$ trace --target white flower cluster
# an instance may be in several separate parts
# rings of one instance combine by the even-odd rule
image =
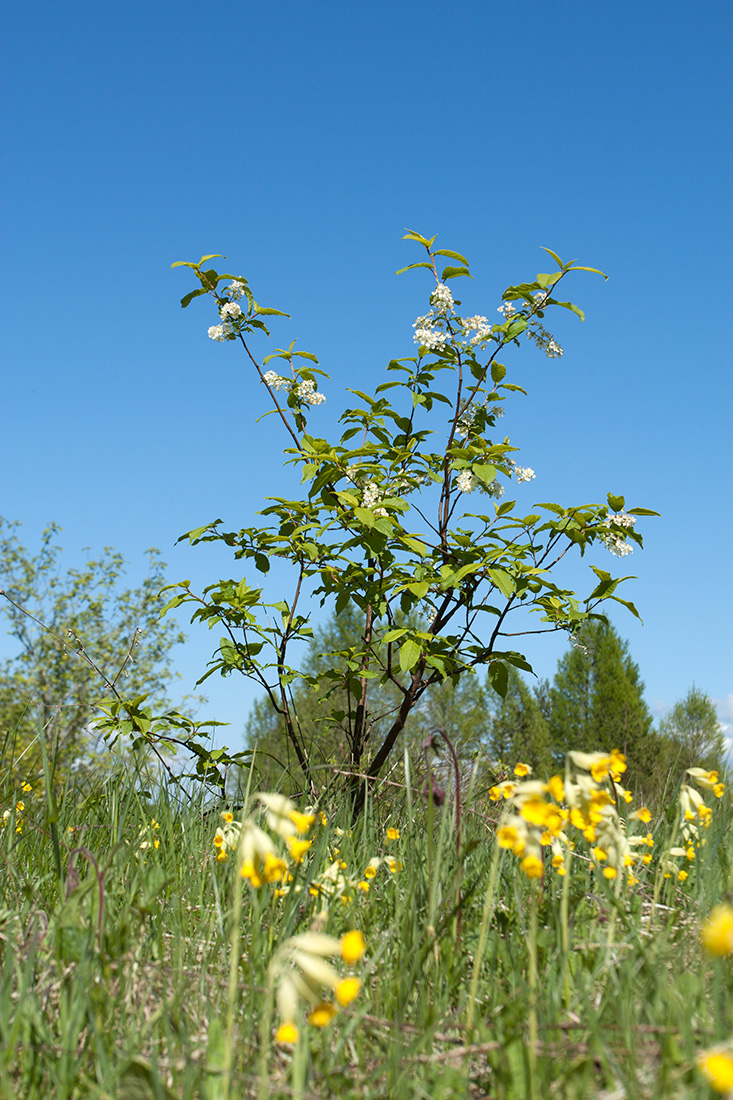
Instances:
[[[297,388],[297,396],[306,404],[313,406],[317,406],[325,403],[326,399],[325,395],[317,391],[315,381],[311,379],[304,379]]]
[[[426,316],[417,318],[413,326],[415,329],[414,340],[418,345],[425,346],[429,351],[440,350],[451,341],[451,335],[431,327],[435,319],[431,314]]]
[[[511,318],[517,311],[515,306],[510,302],[503,302],[501,306],[496,310],[499,312],[507,319]]]
[[[475,417],[477,409],[476,405],[471,405],[462,412],[457,421],[456,428],[456,433],[459,438],[464,438],[470,433]]]
[[[238,303],[234,301],[231,301],[224,304],[220,307],[220,315],[226,321],[240,318],[242,315],[242,310]]]
[[[225,292],[232,301],[237,301],[244,295],[244,283],[234,280],[225,290]]]
[[[478,486],[479,482],[475,475],[469,470],[463,470],[458,476],[456,482],[456,486],[461,493],[470,493]]]
[[[633,527],[636,517],[622,513],[608,516],[601,525],[609,530],[603,533],[601,537],[607,549],[616,556],[623,557],[633,552],[633,548],[627,541],[623,534],[613,530],[614,527],[629,528]]]
[[[550,358],[560,358],[563,354],[563,349],[551,336],[545,348],[545,354]]]
[[[208,327],[208,335],[210,339],[220,342],[224,342],[230,340],[234,340],[237,334],[227,323]]]
[[[503,497],[504,493],[504,486],[500,484],[497,480],[494,480],[485,488],[488,495],[497,499]]]
[[[514,463],[513,468],[514,476],[519,483],[531,480],[536,477],[534,470],[528,467],[522,467]]]
[[[288,391],[292,388],[292,381],[284,377],[280,376],[273,370],[269,370],[264,374],[263,379],[266,385],[271,389],[277,390],[284,389]]]
[[[380,490],[377,481],[369,481],[364,486],[362,490],[362,506],[367,509],[373,508],[380,498]]]
[[[468,336],[472,331],[476,334],[468,339],[469,346],[474,346],[488,339],[491,335],[491,326],[485,316],[477,315],[473,317],[461,319],[460,322],[464,335]]]
[[[440,282],[432,293],[430,297],[431,304],[439,314],[447,313],[453,310],[454,304],[452,294],[448,286]]]
[[[536,309],[543,309],[550,296],[549,291],[538,291],[533,296]]]

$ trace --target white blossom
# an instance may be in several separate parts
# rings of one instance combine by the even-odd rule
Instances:
[[[508,319],[514,315],[517,311],[515,306],[510,302],[504,302],[498,307],[497,311],[501,313],[504,317]]]
[[[549,291],[537,291],[533,296],[535,305],[538,309],[543,309],[550,296]]]
[[[476,333],[469,341],[470,345],[474,346],[482,342],[491,336],[491,326],[485,316],[477,315],[473,317],[461,319],[460,323],[464,333],[467,337],[472,330]]]
[[[220,342],[222,342],[233,339],[234,335],[228,325],[220,324],[208,328],[208,335],[210,339]]]
[[[504,494],[504,486],[500,484],[497,480],[493,480],[486,488],[488,495],[495,498],[501,498]]]
[[[234,280],[225,290],[225,292],[231,300],[235,301],[241,298],[244,293],[244,284],[240,281]]]
[[[453,310],[454,304],[452,294],[448,286],[440,282],[430,296],[431,303],[439,313],[446,313]]]
[[[326,399],[324,394],[317,392],[315,380],[310,379],[305,379],[298,385],[297,394],[301,401],[312,406],[317,406],[325,403]]]
[[[380,492],[378,483],[374,480],[366,483],[362,491],[362,506],[367,509],[371,509],[380,500]]]
[[[528,467],[522,467],[514,463],[514,468],[513,472],[517,482],[523,482],[528,481],[536,477],[534,470]]]
[[[563,354],[563,349],[551,336],[545,348],[545,354],[550,358],[560,358]]]
[[[274,370],[269,370],[264,374],[263,379],[266,385],[271,389],[278,390],[283,389],[290,390],[292,383],[289,379],[278,375]]]
[[[459,473],[456,481],[456,485],[459,491],[463,493],[469,493],[473,491],[479,483],[478,478],[469,470],[464,470]]]
[[[446,333],[427,327],[417,327],[418,323],[417,321],[414,326],[416,329],[414,336],[414,341],[419,345],[424,346],[429,350],[442,349],[451,339],[450,333]]]
[[[237,302],[232,301],[224,304],[220,307],[220,316],[225,319],[235,319],[242,316],[242,312],[241,308]]]
[[[607,549],[616,556],[624,557],[633,552],[633,548],[626,540],[624,535],[611,529],[615,527],[630,528],[635,524],[636,517],[625,513],[608,515],[601,525],[608,531],[602,533],[601,537]]]

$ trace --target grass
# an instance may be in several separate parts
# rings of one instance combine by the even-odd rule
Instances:
[[[0,791],[0,812],[8,810],[0,836],[0,1095],[7,1100],[90,1097],[141,1100],[325,1097],[410,1100],[569,1098],[686,1100],[714,1095],[697,1067],[698,1054],[733,1034],[731,962],[707,956],[700,944],[700,921],[728,895],[731,812],[727,794],[715,802],[713,819],[685,881],[664,877],[663,852],[677,842],[677,798],[652,823],[655,846],[635,885],[605,879],[580,841],[562,878],[545,862],[544,878],[529,879],[511,851],[500,850],[494,839],[502,804],[475,790],[466,801],[457,853],[453,806],[434,807],[412,790],[408,782],[378,791],[354,826],[337,806],[324,806],[326,824],[315,823],[302,864],[290,861],[294,881],[253,887],[236,873],[236,852],[218,862],[213,841],[220,817],[166,789],[144,792],[129,773],[119,772],[90,787],[69,787],[50,799],[50,776],[25,792],[7,779]],[[359,961],[329,960],[340,977],[355,973],[364,982],[359,995],[324,1028],[312,1027],[299,1007],[297,1043],[274,1042],[280,1018],[272,993],[290,964],[275,975],[269,963],[290,937],[315,929],[340,939],[351,928],[363,932],[368,949]],[[347,902],[311,893],[325,867],[343,861]],[[256,810],[254,815],[280,852],[285,845]],[[372,858],[381,860],[372,879],[363,876]]]

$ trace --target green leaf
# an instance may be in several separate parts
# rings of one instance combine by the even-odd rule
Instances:
[[[585,316],[584,311],[572,303],[568,302],[563,302],[550,298],[546,304],[549,305],[555,305],[563,307],[573,312],[579,317],[581,321],[585,321]]]
[[[255,313],[259,315],[273,315],[287,317],[291,316],[285,312],[269,307],[263,307],[254,302],[253,304]]]
[[[527,328],[527,319],[520,317],[515,320],[511,321],[506,330],[506,339],[507,341],[515,339]]]
[[[408,630],[405,628],[397,628],[387,632],[382,638],[382,642],[386,644],[393,642],[406,634]]]
[[[320,362],[314,354],[300,351],[296,351],[291,354],[300,357],[305,358],[316,363]]]
[[[609,276],[600,270],[589,267],[583,266],[573,266],[568,270],[579,271],[583,271],[592,273],[596,273],[602,275],[605,280],[608,282]]]
[[[181,307],[186,308],[195,297],[200,296],[207,292],[202,288],[197,289],[192,291],[185,295],[181,300]]]
[[[401,239],[406,240],[413,240],[422,244],[429,249],[437,238],[434,235],[431,239],[427,239],[413,231],[406,230],[406,235]]]
[[[632,515],[641,516],[650,516],[661,517],[661,514],[655,511],[643,508],[633,508],[628,510],[628,514]]]
[[[429,582],[425,581],[416,581],[407,585],[408,590],[419,599],[425,598],[430,588]]]
[[[518,385],[509,383],[503,383],[501,388],[511,391],[517,391],[527,395],[527,391],[522,387]]]
[[[502,662],[493,660],[489,665],[488,673],[490,682],[492,687],[500,697],[505,698],[508,687],[508,672],[507,668]]]
[[[498,362],[493,362],[491,368],[491,374],[492,380],[496,383],[502,381],[506,374],[506,367]]]
[[[475,464],[471,466],[471,471],[483,484],[488,485],[497,477],[497,470],[493,465],[487,464]]]
[[[561,270],[564,268],[564,265],[557,254],[553,251],[545,246],[541,246],[542,250],[546,251],[555,261],[558,265]]]
[[[376,520],[374,513],[370,510],[360,507],[354,507],[354,514],[358,521],[368,528],[374,527]]]
[[[467,267],[456,267],[448,266],[443,269],[442,276],[442,281],[445,282],[450,279],[463,276],[473,278],[470,274],[470,272]]]
[[[616,513],[623,511],[625,503],[625,500],[623,496],[615,496],[610,493],[609,492],[607,498],[609,507]]]
[[[498,568],[491,568],[486,571],[489,578],[498,590],[507,598],[512,597],[515,593],[516,589],[515,584],[512,578],[505,570]]]
[[[401,647],[399,657],[400,667],[403,672],[408,672],[412,670],[419,661],[421,654],[421,648],[417,642],[409,638]]]
[[[433,267],[429,262],[422,262],[414,263],[396,271],[395,274],[398,275],[406,272],[413,269],[418,268],[426,268],[433,272]]]
[[[470,266],[468,260],[460,254],[454,251],[446,249],[439,249],[432,254],[435,256],[442,256],[459,261],[463,265],[467,268]]]
[[[400,541],[416,553],[422,558],[425,558],[427,554],[427,547],[419,540],[410,536],[401,536]]]

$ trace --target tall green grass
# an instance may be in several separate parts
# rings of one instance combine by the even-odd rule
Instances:
[[[724,795],[685,883],[662,876],[658,854],[669,844],[676,816],[675,796],[654,823],[654,858],[636,887],[618,891],[578,853],[564,879],[549,872],[541,882],[526,879],[513,856],[494,847],[497,806],[475,791],[464,809],[460,852],[456,851],[453,806],[429,806],[408,784],[378,790],[355,824],[339,806],[323,806],[329,821],[313,830],[313,846],[283,897],[269,884],[256,891],[236,876],[233,862],[216,862],[213,840],[219,812],[166,788],[145,791],[129,770],[56,792],[49,768],[28,793],[7,778],[0,788],[0,813],[8,809],[0,835],[0,1095],[7,1100],[85,1097],[130,1100],[232,1100],[243,1097],[444,1100],[458,1097],[683,1100],[712,1095],[695,1065],[699,1051],[733,1035],[731,961],[708,959],[700,947],[699,922],[730,889],[730,806]],[[355,927],[363,932],[369,949],[357,967],[364,984],[358,998],[322,1030],[302,1022],[297,1045],[277,1045],[268,964],[282,941],[314,924],[336,937]],[[324,909],[308,885],[332,859],[335,848],[348,873],[360,878],[370,858],[390,854],[402,864],[393,874],[383,862],[368,888]],[[388,826],[399,829],[399,840],[387,841]]]

